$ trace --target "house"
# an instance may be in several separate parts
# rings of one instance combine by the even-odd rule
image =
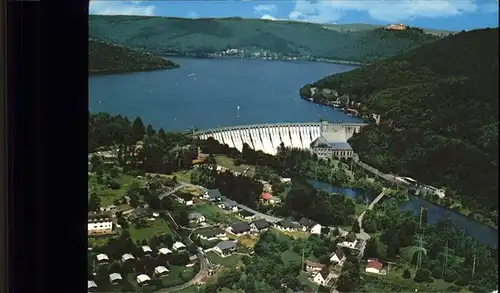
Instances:
[[[236,250],[236,242],[231,240],[227,240],[229,241],[223,241],[217,244],[213,249],[213,250],[219,254],[224,257],[229,255]]]
[[[181,242],[175,242],[172,247],[174,251],[178,252],[180,251],[184,251],[186,250],[186,246]]]
[[[126,253],[128,254],[123,254],[121,258],[122,262],[124,263],[126,262],[135,260],[135,257],[131,254],[130,254]]]
[[[138,219],[146,217],[150,217],[152,214],[151,210],[147,208],[136,208],[130,213],[125,216],[129,221],[134,221]]]
[[[95,292],[97,290],[97,286],[95,282],[91,280],[88,280],[88,291],[91,292]]]
[[[120,284],[122,281],[123,280],[121,274],[117,273],[111,273],[113,274],[109,274],[109,280],[111,284],[116,285]]]
[[[294,231],[298,230],[299,226],[291,220],[289,219],[285,219],[275,223],[275,227],[280,230],[285,231]]]
[[[339,246],[343,247],[350,248],[350,249],[355,248],[358,243],[358,240],[355,234],[353,233],[351,233],[346,236],[346,240],[340,243]]]
[[[303,218],[300,219],[299,224],[301,225],[303,232],[308,231],[312,234],[315,234],[320,235],[321,233],[321,225],[314,221],[303,217]]]
[[[336,251],[337,252],[332,253],[330,258],[330,262],[333,263],[340,264],[342,265],[346,259],[346,256],[342,248],[340,247],[338,247]]]
[[[261,194],[261,201],[264,203],[271,203],[271,201],[273,198],[273,196],[269,193],[264,192],[264,193]]]
[[[221,201],[222,197],[222,196],[219,190],[217,189],[210,189],[204,193],[203,198],[211,202],[217,202]]]
[[[305,263],[305,268],[307,272],[318,272],[327,267],[326,266],[326,265],[318,263],[308,260],[306,260]]]
[[[240,216],[246,220],[251,220],[255,219],[256,216],[252,213],[248,211],[244,210],[241,210],[239,213]]]
[[[221,238],[225,238],[226,234],[225,233],[222,229],[218,228],[213,228],[215,229],[205,229],[197,231],[197,234],[199,238],[204,240],[211,241],[216,240]]]
[[[325,267],[320,271],[316,273],[315,274],[313,278],[313,282],[319,285],[325,285],[327,284],[327,280],[330,273],[328,269],[328,268]]]
[[[186,205],[187,206],[193,205],[193,195],[188,193],[180,193],[176,195],[178,196],[177,197],[179,202]]]
[[[151,248],[148,246],[142,246],[142,250],[145,256],[146,255],[150,255],[152,252]]]
[[[96,257],[98,264],[107,264],[109,261],[109,259],[107,255],[105,254],[98,254]]]
[[[268,222],[264,219],[260,219],[253,221],[250,225],[251,229],[254,231],[262,232],[267,231],[267,230],[270,226],[270,223]]]
[[[137,276],[136,280],[138,285],[143,286],[149,285],[148,284],[150,280],[151,280],[149,276],[145,274],[141,274]]]
[[[109,215],[101,214],[89,214],[88,217],[88,235],[90,236],[101,235],[105,235],[114,233],[113,230],[113,222],[110,216]]]
[[[238,211],[238,204],[235,202],[230,200],[226,200],[219,204],[218,203],[218,207],[227,211],[235,212]]]
[[[382,270],[383,264],[376,259],[369,259],[367,262],[366,269],[365,267],[365,272],[370,273],[380,274],[381,270]]]
[[[156,266],[154,270],[154,275],[157,277],[163,277],[168,275],[169,274],[169,270],[163,266]]]
[[[282,178],[279,180],[283,183],[290,183],[291,182],[291,178]]]
[[[172,253],[172,251],[170,249],[166,248],[160,248],[158,251],[159,254],[163,255],[167,255]]]
[[[240,236],[248,233],[251,229],[250,225],[246,222],[239,222],[235,223],[228,228],[228,231],[235,235]]]
[[[188,265],[187,263],[185,267],[191,267],[195,265],[198,259],[199,258],[195,255],[193,255],[189,257],[189,261]]]
[[[100,209],[101,213],[110,212],[116,212],[117,208],[115,205],[111,205],[104,207],[100,207]]]
[[[205,217],[200,213],[196,212],[193,212],[188,214],[188,218],[190,223],[196,223],[198,224],[206,221]]]

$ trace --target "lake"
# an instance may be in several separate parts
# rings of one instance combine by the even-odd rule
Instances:
[[[410,194],[409,201],[400,206],[400,211],[412,211],[416,216],[419,215],[421,206],[427,208],[427,219],[428,223],[433,224],[446,217],[449,217],[451,221],[457,229],[464,230],[465,235],[469,236],[479,243],[486,245],[494,249],[498,249],[498,230],[473,220],[465,216],[438,205],[432,203],[426,200]],[[345,195],[350,198],[355,199],[358,194],[355,190],[347,188],[342,188],[312,179],[305,180],[313,187],[326,192],[333,192]],[[371,201],[373,199],[373,195],[369,197]]]
[[[168,131],[184,131],[192,127],[206,129],[224,126],[266,123],[295,122],[315,122],[322,118],[332,121],[359,122],[359,118],[349,116],[340,111],[306,101],[299,96],[299,90],[302,86],[334,73],[340,73],[354,69],[357,66],[315,62],[236,59],[202,59],[175,57],[169,59],[182,66],[177,69],[89,77],[89,108],[91,112],[107,112],[111,114],[120,114],[130,118],[141,117],[146,124],[150,124],[157,128],[162,127]]]

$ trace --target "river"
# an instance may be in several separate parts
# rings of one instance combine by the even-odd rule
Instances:
[[[409,195],[409,201],[400,206],[400,211],[412,211],[416,216],[419,215],[421,206],[428,209],[427,218],[428,223],[433,224],[446,217],[449,217],[451,221],[457,229],[464,230],[465,235],[469,236],[479,243],[486,245],[494,249],[498,249],[498,230],[473,220],[465,216],[438,205],[432,203],[414,195]],[[342,194],[350,198],[354,199],[360,194],[353,189],[336,187],[326,183],[311,179],[308,179],[307,182],[315,188],[328,192],[333,192]],[[368,197],[371,201],[374,197],[373,195]]]
[[[313,122],[323,118],[332,121],[359,122],[360,119],[346,115],[343,112],[309,102],[300,98],[299,89],[305,84],[310,83],[330,74],[348,71],[358,67],[353,65],[334,64],[318,62],[235,59],[202,59],[175,57],[169,59],[181,65],[179,69],[97,76],[89,76],[89,107],[91,112],[107,112],[111,114],[119,114],[133,118],[139,115],[146,124],[150,124],[156,128],[162,127],[168,131],[184,131],[190,128],[206,129],[224,126],[267,123],[292,122]]]

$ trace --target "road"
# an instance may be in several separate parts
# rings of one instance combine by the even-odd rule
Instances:
[[[360,228],[360,232],[356,234],[358,238],[359,238],[366,241],[366,240],[370,239],[370,235],[363,230],[362,224],[363,218],[366,212],[366,210],[360,214],[360,215],[357,220]],[[382,190],[382,191],[370,204],[367,209],[368,210],[372,210],[375,205],[376,204],[382,199],[385,194],[385,190]]]
[[[402,182],[396,179],[396,176],[391,174],[386,174],[364,163],[358,159],[354,157],[354,162],[358,165],[364,169],[381,178],[382,178],[387,181],[402,188],[406,189],[410,191],[415,191],[415,188],[413,188],[407,184],[405,184]]]
[[[171,195],[177,191],[189,185],[185,184],[187,183],[182,182],[178,182],[179,185],[172,190],[158,195],[158,198],[161,200],[163,197]]]

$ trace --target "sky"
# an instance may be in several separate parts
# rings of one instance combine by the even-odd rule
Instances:
[[[89,9],[91,14],[110,15],[139,15],[195,18],[218,17],[227,17],[258,18],[274,20],[294,20],[310,22],[336,24],[363,23],[381,25],[396,23],[403,23],[407,25],[424,28],[457,31],[488,27],[498,27],[498,0],[343,0],[331,0],[317,1],[301,0],[293,1],[289,0],[273,1],[251,0],[208,0],[186,1],[179,0],[149,1],[101,1],[91,0]]]

